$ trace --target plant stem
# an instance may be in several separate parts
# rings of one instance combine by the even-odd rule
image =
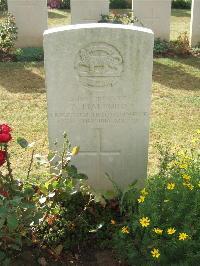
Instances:
[[[3,147],[5,147],[6,156],[6,160],[7,164],[8,175],[10,179],[10,182],[13,182],[13,178],[11,164],[9,158],[8,149],[8,145],[7,144]]]
[[[31,170],[32,170],[33,161],[35,150],[34,148],[32,151],[31,158],[31,160],[29,166],[27,174],[27,180],[29,178]]]

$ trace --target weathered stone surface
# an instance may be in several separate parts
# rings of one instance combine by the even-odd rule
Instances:
[[[200,43],[200,1],[198,0],[192,0],[191,18],[190,29],[190,45],[193,47]]]
[[[71,0],[71,23],[73,24],[92,23],[98,22],[101,18],[102,13],[104,15],[109,14],[109,0]]]
[[[8,8],[9,12],[13,14],[16,20],[16,22],[18,29],[18,40],[16,44],[16,47],[42,47],[43,43],[43,32],[48,28],[47,23],[48,18],[47,5],[47,0],[8,0]]]
[[[145,28],[121,25],[107,24],[85,24],[58,28],[46,31],[44,35],[45,62],[48,103],[49,138],[51,147],[56,138],[61,142],[63,132],[66,131],[73,145],[80,145],[80,152],[73,163],[78,166],[79,170],[89,176],[89,184],[97,190],[112,190],[112,184],[105,176],[106,172],[110,174],[118,185],[123,188],[137,179],[142,183],[147,173],[149,118],[151,95],[153,35],[152,31]]]
[[[135,15],[142,23],[145,27],[152,29],[155,35],[155,37],[167,40],[169,40],[170,36],[170,27],[171,5],[171,0],[132,0],[132,5],[133,11]]]

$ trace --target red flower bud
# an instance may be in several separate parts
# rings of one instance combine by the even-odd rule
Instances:
[[[5,189],[0,189],[0,195],[1,195],[7,198],[8,196],[9,198],[9,192],[4,190]]]
[[[0,149],[0,166],[1,166],[5,163],[6,159],[6,152],[5,151],[1,151]]]
[[[0,124],[0,133],[4,133],[7,134],[11,132],[12,131],[11,127],[6,124],[2,124],[1,126]]]
[[[0,133],[0,143],[5,143],[9,142],[12,138],[11,134],[9,133]]]

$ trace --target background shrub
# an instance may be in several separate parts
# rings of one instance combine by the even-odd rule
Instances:
[[[191,7],[192,0],[173,0],[172,3],[172,8],[183,9],[190,9]]]
[[[55,8],[66,9],[70,9],[70,0],[48,0],[48,6],[51,8]]]
[[[115,9],[123,9],[128,8],[128,2],[125,0],[110,0],[110,8]]]
[[[38,61],[42,61],[44,59],[44,55],[43,48],[21,48],[17,49],[14,53],[16,57],[16,61],[20,61],[22,62],[26,61],[27,62]]]
[[[6,13],[6,14],[2,20],[0,22],[0,57],[2,54],[6,54],[10,53],[15,44],[15,42],[17,39],[17,29],[14,17],[9,13]]]
[[[0,11],[6,11],[7,9],[7,0],[0,0]]]

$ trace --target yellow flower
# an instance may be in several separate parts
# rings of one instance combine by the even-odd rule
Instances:
[[[138,197],[138,202],[140,203],[144,202],[145,198],[146,197],[141,195],[139,199]]]
[[[194,186],[190,183],[188,182],[184,182],[183,185],[188,188],[188,189],[193,190]]]
[[[179,240],[186,240],[189,236],[185,233],[179,233]]]
[[[194,138],[190,141],[195,144],[197,141],[198,143],[198,138]]]
[[[71,152],[72,156],[74,156],[78,154],[80,149],[80,147],[79,146],[75,146],[75,148],[74,146]]]
[[[186,163],[183,163],[178,165],[179,167],[179,168],[183,169],[187,169],[188,165]]]
[[[191,177],[189,175],[185,174],[182,175],[184,176],[182,176],[185,181],[190,181]]]
[[[129,234],[129,230],[128,226],[124,226],[123,228],[122,226],[121,232],[124,234]]]
[[[171,235],[175,233],[176,232],[175,228],[171,228],[171,226],[167,231],[168,235]]]
[[[169,190],[173,190],[175,187],[175,183],[168,183],[167,186],[168,191]]]
[[[200,134],[200,129],[199,129],[195,132],[198,134]]]
[[[153,248],[155,249],[151,250],[152,257],[157,258],[159,258],[160,255],[159,250],[160,249]]]
[[[148,191],[147,193],[146,188],[145,188],[141,190],[141,194],[145,196],[148,195]]]
[[[148,227],[150,223],[150,219],[148,217],[144,217],[139,220],[141,225],[143,226],[141,227]]]
[[[158,228],[154,228],[154,230],[153,231],[157,234],[162,235],[163,231],[162,229]]]
[[[116,221],[112,219],[111,222],[112,225],[115,225],[116,223]]]

